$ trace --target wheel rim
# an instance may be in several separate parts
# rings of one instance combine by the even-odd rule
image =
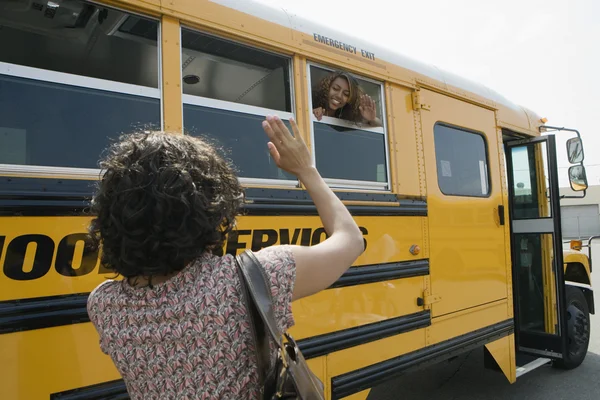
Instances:
[[[569,305],[567,309],[568,335],[568,351],[570,356],[572,357],[576,356],[586,349],[589,338],[590,327],[589,324],[590,322],[588,316],[583,311],[583,306],[576,301],[572,301]]]

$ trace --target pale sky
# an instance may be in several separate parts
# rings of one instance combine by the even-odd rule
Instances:
[[[548,119],[548,124],[578,129],[583,139],[589,185],[600,185],[600,127],[592,119],[600,113],[600,59],[600,0],[505,0],[501,1],[461,0],[396,0],[344,0],[339,2],[318,0],[257,0],[271,6],[282,7],[296,14],[397,52],[481,83]],[[563,148],[564,141],[558,140],[559,164],[562,185],[568,185],[566,153]]]

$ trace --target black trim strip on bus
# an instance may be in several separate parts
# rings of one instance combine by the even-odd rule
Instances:
[[[328,289],[344,287],[383,281],[427,275],[429,274],[429,259],[403,262],[398,262],[360,266],[355,266],[350,268],[332,285]]]
[[[89,207],[91,198],[96,181],[31,178],[4,177],[0,179],[0,215],[52,216],[79,215]],[[316,207],[306,191],[285,189],[271,189],[245,188],[246,201],[241,212],[247,215],[317,215]],[[420,200],[398,199],[394,194],[377,193],[341,192],[335,191],[340,200],[365,202],[365,205],[351,205],[347,207],[354,216],[427,216],[427,201]],[[369,205],[368,202],[376,202],[381,205]]]
[[[117,400],[122,400],[131,399],[127,391],[124,381],[121,379],[89,386],[51,394],[50,396],[50,400],[94,400],[98,399]]]
[[[248,203],[243,207],[246,213],[252,215],[317,215],[317,210],[312,200],[306,191],[283,189],[272,189],[248,188],[245,192]],[[334,191],[340,200],[349,201],[376,202],[390,205],[371,206],[367,204],[363,205],[351,205],[347,207],[351,214],[356,216],[367,215],[377,215],[386,216],[390,215],[407,216],[427,216],[427,201],[402,199],[392,194],[382,193],[367,193]]]
[[[89,322],[89,317],[87,311],[87,301],[89,293],[44,297],[6,301],[0,302],[0,334],[17,332]]]
[[[388,380],[393,379],[408,371],[428,366],[460,354],[499,339],[508,335],[514,331],[513,318],[504,321],[437,344],[354,371],[333,377],[331,381],[332,393],[332,399],[336,400],[359,392],[378,385]]]
[[[63,295],[14,300],[0,302],[0,334],[16,332],[89,322],[86,305],[89,293],[81,293],[79,294]],[[357,266],[352,267],[345,273],[332,285],[328,289],[338,288],[411,277],[429,275],[429,261],[425,259],[413,261]]]
[[[96,181],[82,180],[5,177],[0,177],[0,216],[24,215],[29,216],[63,216],[80,215],[89,205]]]
[[[414,330],[424,328],[431,325],[431,318],[430,311],[426,310],[412,314],[360,326],[337,331],[330,333],[311,337],[296,341],[305,358],[308,359],[328,354],[337,351],[367,343]]]
[[[427,211],[426,206],[418,204],[400,202],[398,206],[386,206],[350,205],[346,207],[352,216],[427,216]],[[280,204],[275,201],[273,204],[262,204],[250,203],[244,205],[243,209],[244,215],[277,216],[314,216],[318,215],[315,205],[303,204],[294,205],[290,204]]]
[[[306,191],[302,190],[298,190],[271,188],[247,188],[245,191],[246,197],[258,203],[271,203],[275,202],[279,204],[287,203],[288,204],[314,204]],[[384,203],[390,203],[391,206],[398,203],[398,199],[395,195],[387,193],[372,193],[348,192],[338,191],[336,193],[341,200],[352,201],[374,201]]]
[[[14,300],[0,302],[0,334],[54,327],[79,323],[89,322],[86,305],[89,293],[74,294]],[[425,275],[429,275],[429,263],[427,259],[420,260],[358,266],[352,267],[347,271],[332,285],[328,289],[338,288]]]

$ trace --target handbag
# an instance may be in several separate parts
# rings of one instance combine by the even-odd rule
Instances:
[[[235,257],[244,298],[250,317],[250,325],[255,345],[258,369],[259,381],[263,390],[262,398],[266,400],[285,399],[314,400],[324,400],[324,385],[309,368],[293,337],[286,332],[281,333],[276,323],[273,308],[273,304],[268,279],[262,266],[254,254],[248,250]],[[274,365],[271,365],[269,338],[274,341],[277,347],[277,354]]]

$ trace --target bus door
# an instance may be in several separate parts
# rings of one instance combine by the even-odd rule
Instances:
[[[560,216],[558,173],[554,135],[511,141],[505,144],[508,178],[511,231],[515,332],[515,337],[517,350],[522,353],[554,359],[561,359],[566,345],[566,314]]]
[[[420,100],[431,106],[420,113],[423,136],[427,187],[428,227],[430,247],[430,272],[431,292],[435,299],[431,307],[432,317],[435,318],[499,301],[509,296],[506,283],[509,274],[506,254],[505,227],[501,224],[499,216],[504,208],[501,182],[499,146],[494,112],[432,91],[420,89]]]

